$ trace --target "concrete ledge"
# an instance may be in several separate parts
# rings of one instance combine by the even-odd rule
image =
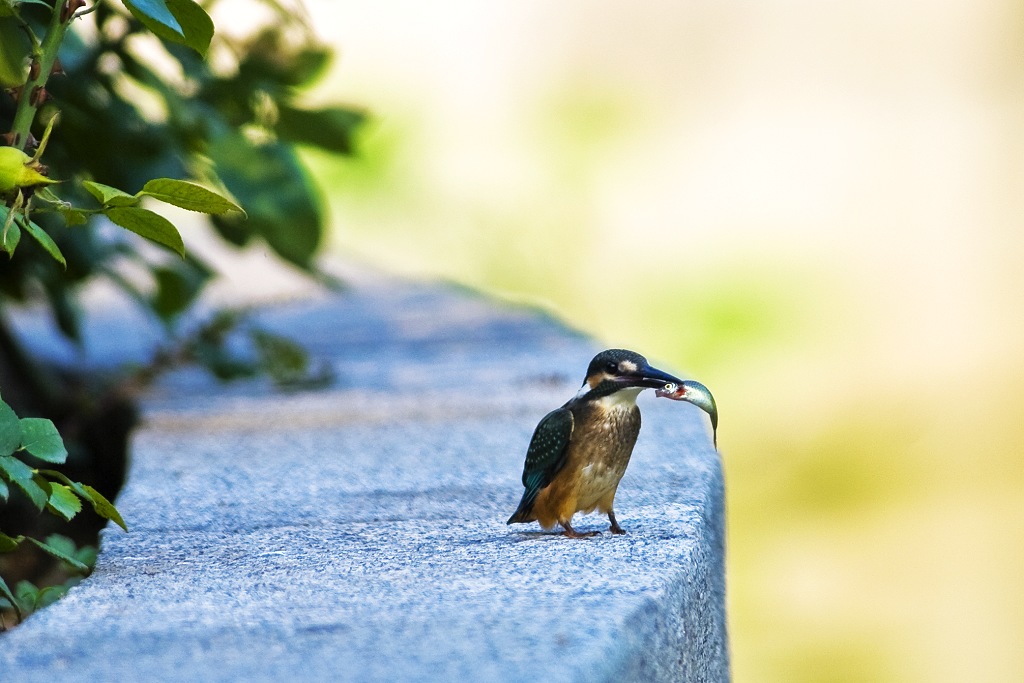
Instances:
[[[702,412],[683,404],[641,396],[644,428],[616,502],[619,521],[630,533],[575,541],[504,521],[519,501],[522,459],[535,422],[574,393],[596,346],[542,316],[445,288],[370,280],[339,297],[322,296],[265,313],[264,322],[301,340],[336,368],[341,382],[332,390],[294,395],[275,394],[260,383],[222,387],[192,373],[182,372],[164,382],[145,403],[146,424],[135,436],[132,471],[118,504],[132,533],[107,528],[96,573],[59,602],[0,639],[0,678],[15,681],[331,681],[724,681],[730,679],[724,606],[723,487],[719,457],[710,444]],[[578,517],[577,529],[606,528],[605,519]]]

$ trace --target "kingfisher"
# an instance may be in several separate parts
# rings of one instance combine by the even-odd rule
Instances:
[[[599,531],[580,533],[570,523],[576,512],[590,513],[596,509],[608,516],[611,534],[624,534],[625,530],[617,523],[613,507],[617,487],[627,467],[641,427],[641,415],[636,403],[637,396],[645,388],[659,389],[658,395],[692,403],[709,414],[713,427],[717,429],[717,410],[711,392],[699,382],[682,380],[651,366],[641,354],[623,349],[610,349],[597,354],[591,362],[579,392],[561,407],[547,414],[536,427],[527,451],[522,477],[525,490],[517,510],[508,520],[507,524],[537,521],[546,530],[560,524],[566,537],[577,538],[596,535]]]

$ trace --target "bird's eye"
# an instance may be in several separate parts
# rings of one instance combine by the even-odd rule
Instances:
[[[614,362],[609,362],[606,366],[606,371],[612,374],[618,373],[619,369],[618,364]]]

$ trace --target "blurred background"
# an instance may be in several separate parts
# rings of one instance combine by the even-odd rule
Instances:
[[[610,346],[626,346],[702,381],[714,390],[722,416],[719,440],[727,479],[729,618],[736,681],[1024,681],[1024,426],[1019,388],[1024,376],[1024,4],[1008,0],[838,2],[630,2],[607,0],[419,3],[307,0],[316,27],[340,54],[334,71],[309,101],[351,101],[372,113],[355,163],[308,154],[329,195],[333,221],[332,252],[408,276],[451,279],[514,300],[538,304]]]

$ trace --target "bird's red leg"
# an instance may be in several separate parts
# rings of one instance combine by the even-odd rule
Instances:
[[[608,513],[608,517],[610,522],[610,529],[611,533],[618,535],[626,534],[626,532],[623,528],[619,526],[615,517],[614,512],[610,510]]]
[[[564,535],[570,538],[583,538],[597,535],[601,532],[595,531],[580,533],[575,530],[568,521],[560,521],[560,523],[564,528]]]

